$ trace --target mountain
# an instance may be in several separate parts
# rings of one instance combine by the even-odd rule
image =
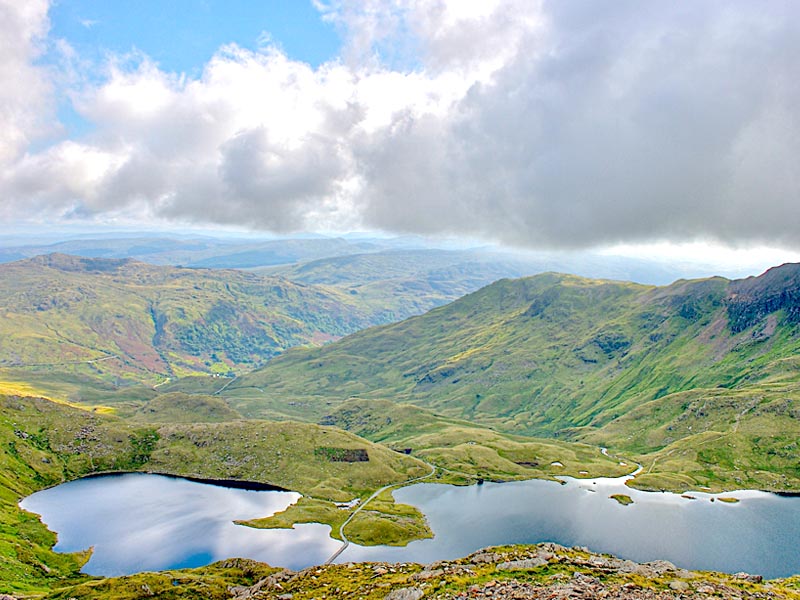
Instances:
[[[552,543],[484,548],[460,559],[441,560],[425,565],[410,563],[350,563],[345,566],[329,564],[294,572],[243,559],[225,560],[203,568],[142,574],[103,580],[102,587],[95,581],[70,586],[46,597],[53,599],[95,600],[140,597],[144,589],[152,596],[168,600],[207,598],[216,600],[229,598],[232,590],[238,592],[237,598],[319,598],[338,599],[361,598],[398,600],[423,597],[427,590],[436,590],[432,598],[473,598],[477,600],[497,600],[554,598],[636,600],[679,600],[689,597],[705,600],[712,598],[769,598],[775,600],[797,600],[800,576],[764,581],[762,577],[745,573],[726,574],[709,571],[689,571],[662,560],[641,564],[591,552],[584,548],[568,548]]]
[[[787,264],[754,278],[732,281],[722,278],[681,281],[659,287],[549,273],[519,280],[502,280],[450,304],[397,324],[368,329],[321,348],[292,350],[236,382],[227,390],[235,407],[248,416],[264,414],[319,420],[346,398],[387,399],[431,408],[448,417],[464,419],[502,431],[592,441],[642,456],[662,452],[675,460],[684,456],[689,463],[673,464],[673,472],[702,471],[735,484],[737,469],[750,465],[756,486],[781,489],[780,473],[800,485],[800,472],[792,460],[791,437],[800,434],[800,327],[800,265]],[[651,441],[633,444],[645,412]],[[670,479],[650,477],[651,485],[679,487],[689,481]],[[690,409],[697,413],[691,422],[681,414]],[[739,450],[724,449],[732,438]],[[247,390],[262,389],[260,397]],[[705,454],[697,452],[701,440]]]
[[[431,309],[450,302],[502,278],[523,276],[542,270],[539,266],[511,255],[482,250],[393,249],[383,251],[324,258],[302,263],[257,271],[276,274],[298,283],[334,286],[355,295],[377,312],[384,310],[387,322],[397,321],[426,312]]]
[[[154,382],[160,378],[197,373],[226,373],[256,366],[289,347],[304,344],[318,344],[383,321],[354,296],[332,288],[291,283],[284,279],[231,270],[211,270],[153,266],[130,259],[102,259],[53,254],[0,265],[0,305],[4,306],[0,324],[0,367],[85,374],[111,380]]]
[[[387,242],[373,239],[348,240],[322,237],[309,238],[256,240],[235,238],[157,236],[150,234],[134,234],[127,236],[111,236],[106,234],[101,237],[83,237],[62,241],[0,247],[0,263],[13,261],[45,254],[67,254],[91,258],[131,258],[157,265],[178,265],[209,268],[243,268],[270,265],[288,264],[327,257],[381,250],[387,247]]]
[[[431,248],[392,249],[327,257],[305,262],[254,269],[255,272],[279,275],[296,282],[337,287],[352,294],[358,294],[361,300],[376,311],[385,310],[386,323],[414,316],[455,300],[503,278],[517,278],[555,270],[588,276],[650,283],[671,282],[692,272],[713,272],[710,268],[702,269],[686,265],[661,263],[654,261],[580,253],[561,255],[546,253],[500,251],[489,248],[475,248],[450,250]]]

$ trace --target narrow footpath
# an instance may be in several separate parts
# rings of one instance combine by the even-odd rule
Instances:
[[[330,564],[346,550],[350,543],[344,532],[345,528],[351,521],[367,504],[386,490],[397,487],[401,487],[429,478],[435,474],[437,467],[424,461],[423,462],[432,469],[428,474],[401,482],[387,485],[377,490],[354,510],[340,527],[339,534],[343,543],[341,547],[325,561],[325,565]]]

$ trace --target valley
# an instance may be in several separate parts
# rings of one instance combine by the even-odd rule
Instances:
[[[36,593],[87,581],[79,571],[88,554],[53,553],[54,535],[15,503],[32,492],[93,473],[143,471],[203,479],[259,482],[302,493],[299,502],[272,516],[242,522],[254,528],[285,528],[302,523],[321,523],[360,546],[402,545],[434,535],[422,511],[378,490],[418,480],[451,484],[620,477],[641,467],[627,485],[642,490],[719,492],[746,489],[800,492],[797,445],[800,434],[800,303],[800,266],[784,265],[755,278],[731,281],[720,277],[655,286],[550,273],[499,281],[472,292],[495,271],[453,266],[451,255],[419,271],[408,268],[408,253],[396,253],[393,272],[383,251],[347,258],[326,258],[268,273],[155,266],[131,260],[49,255],[1,265],[4,316],[0,321],[0,456],[2,460],[0,554],[0,593]],[[208,577],[242,577],[234,564]],[[369,502],[354,513],[336,506],[356,500]],[[468,293],[447,305],[448,294]],[[442,279],[434,286],[431,273],[439,269]]]

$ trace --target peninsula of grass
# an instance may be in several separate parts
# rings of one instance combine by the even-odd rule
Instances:
[[[369,504],[359,511],[346,527],[345,534],[351,542],[364,546],[384,545],[397,546],[404,546],[412,541],[433,537],[433,533],[428,526],[424,515],[416,508],[409,505],[396,503],[389,489],[369,502]],[[297,502],[286,509],[269,517],[236,522],[237,524],[266,529],[293,528],[294,524],[309,523],[323,523],[331,526],[331,537],[343,541],[340,534],[340,528],[350,516],[356,505],[341,506],[329,501],[305,497],[301,497]]]

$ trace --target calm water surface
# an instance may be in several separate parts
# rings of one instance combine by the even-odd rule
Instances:
[[[427,517],[436,538],[414,542],[403,548],[349,546],[338,562],[373,560],[428,562],[462,556],[488,545],[553,541],[568,546],[577,545],[639,561],[666,559],[686,568],[758,573],[772,578],[800,573],[800,499],[752,491],[724,494],[741,500],[736,504],[709,501],[713,496],[696,492],[692,501],[673,494],[647,493],[625,488],[623,479],[566,480],[566,485],[541,480],[463,487],[421,483],[393,492],[398,501],[418,506]],[[58,551],[74,551],[94,546],[94,554],[84,570],[92,574],[113,575],[140,571],[196,566],[231,556],[248,557],[295,569],[323,562],[340,546],[329,537],[330,528],[322,525],[299,525],[293,530],[258,530],[235,525],[232,520],[266,516],[285,508],[300,496],[294,493],[235,490],[155,475],[129,474],[79,480],[34,494],[21,503],[23,508],[43,515],[44,522],[59,535]],[[624,507],[608,497],[614,493],[627,493],[635,504]]]
[[[625,487],[624,478],[580,480],[565,478],[566,485],[541,480],[463,487],[421,484],[398,490],[393,494],[398,501],[415,505],[427,516],[436,538],[411,543],[407,548],[365,548],[352,546],[342,554],[341,561],[380,560],[413,560],[423,562],[463,556],[479,548],[490,545],[552,541],[568,546],[577,545],[641,562],[663,558],[685,568],[731,572],[745,571],[771,577],[780,577],[800,573],[800,498],[779,496],[757,491],[740,491],[721,495],[740,499],[738,503],[711,502],[712,495],[692,492],[693,501],[676,494],[642,492]],[[624,507],[608,496],[616,493],[628,494],[635,503]]]
[[[111,576],[144,571],[201,566],[217,560],[233,557],[247,557],[291,568],[300,568],[326,560],[341,544],[329,537],[330,527],[316,524],[299,525],[293,530],[260,530],[233,524],[234,520],[268,516],[284,509],[301,496],[293,492],[240,490],[193,482],[183,479],[147,474],[124,474],[81,479],[35,493],[21,502],[23,509],[40,514],[50,529],[58,533],[57,551],[68,552],[94,547],[93,555],[82,571],[90,574]]]

